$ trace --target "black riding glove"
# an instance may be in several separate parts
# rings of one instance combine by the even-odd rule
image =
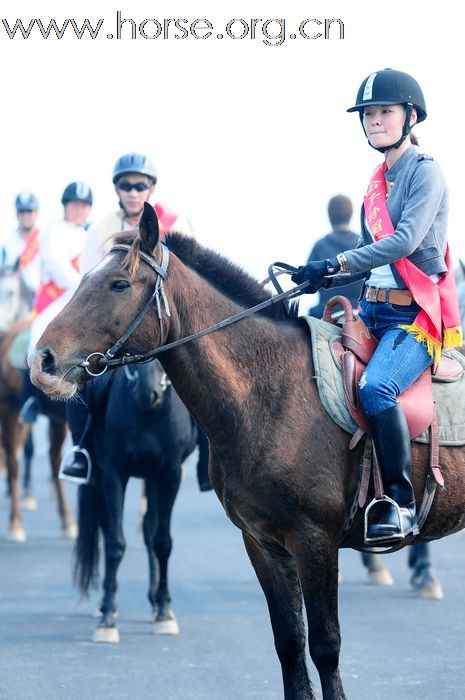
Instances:
[[[292,281],[299,284],[309,280],[311,284],[302,292],[307,293],[316,293],[321,287],[326,288],[329,284],[330,280],[325,278],[327,275],[334,274],[341,268],[336,258],[333,259],[310,262],[303,266],[299,266],[297,270],[291,276]]]

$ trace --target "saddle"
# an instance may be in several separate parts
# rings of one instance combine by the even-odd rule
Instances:
[[[324,310],[323,321],[342,325],[342,341],[334,340],[332,348],[335,356],[341,363],[344,393],[348,409],[359,429],[351,443],[351,447],[355,446],[363,433],[368,432],[368,423],[360,405],[358,391],[360,379],[378,344],[377,340],[369,331],[362,319],[355,315],[349,300],[341,295],[337,295],[329,300]],[[443,354],[440,361],[433,374],[430,367],[404,392],[399,397],[399,401],[404,411],[407,421],[411,439],[417,438],[432,424],[435,410],[432,388],[432,381],[453,382],[462,377],[464,369],[455,359]],[[343,314],[333,316],[333,309],[340,304],[343,308]]]
[[[348,299],[339,295],[330,299],[325,308],[322,321],[342,325],[342,337],[332,341],[332,352],[341,365],[344,395],[349,412],[358,427],[351,440],[349,448],[353,449],[365,433],[369,433],[368,423],[360,405],[358,391],[360,379],[378,344],[376,339],[370,332],[360,317],[356,316]],[[437,486],[445,488],[439,462],[439,434],[432,388],[432,380],[443,382],[455,382],[463,376],[464,368],[454,358],[442,355],[441,361],[434,369],[434,375],[429,367],[398,399],[404,411],[409,429],[411,439],[416,438],[430,428],[430,467],[426,482],[422,501],[418,514],[418,522],[420,529],[426,519],[432,504]],[[376,459],[371,440],[366,440],[364,453],[360,465],[359,484],[344,529],[342,539],[348,534],[358,507],[362,508],[366,505],[371,474],[373,478],[375,497],[365,510],[365,538],[367,533],[368,513],[372,506],[385,498],[381,474]],[[341,305],[343,310],[342,314],[332,314],[336,305]],[[382,547],[379,551],[392,551]]]

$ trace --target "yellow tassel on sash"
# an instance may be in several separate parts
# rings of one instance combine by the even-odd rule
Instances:
[[[436,339],[431,336],[422,328],[414,323],[409,325],[399,325],[398,327],[412,334],[417,342],[423,342],[427,349],[428,354],[434,358],[435,365],[440,360],[442,347],[448,348],[455,347],[459,347],[463,345],[463,334],[462,329],[460,326],[448,329],[444,332],[442,344]]]
[[[463,331],[461,326],[445,329],[443,340],[443,346],[447,348],[450,347],[461,347],[463,344]]]

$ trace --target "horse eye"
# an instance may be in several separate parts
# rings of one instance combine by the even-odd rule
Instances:
[[[127,281],[123,280],[116,280],[111,284],[111,288],[112,290],[117,292],[121,292],[130,287],[130,285]]]

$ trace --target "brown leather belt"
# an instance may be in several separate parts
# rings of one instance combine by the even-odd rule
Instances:
[[[404,306],[408,306],[412,304],[413,300],[411,293],[407,290],[397,289],[386,289],[366,286],[364,293],[364,299],[374,302],[387,302],[393,304]]]

